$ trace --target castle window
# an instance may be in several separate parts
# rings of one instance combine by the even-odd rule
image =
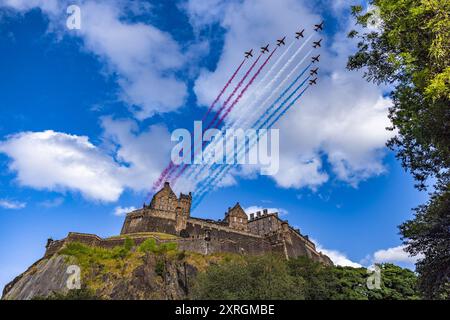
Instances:
[[[234,222],[238,221],[237,220],[236,216],[235,218],[234,216]]]

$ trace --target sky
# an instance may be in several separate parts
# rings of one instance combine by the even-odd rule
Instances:
[[[238,201],[249,213],[264,208],[280,212],[281,217],[310,237],[337,265],[368,266],[376,262],[391,262],[413,269],[415,258],[404,253],[397,226],[412,216],[412,208],[426,201],[427,195],[414,190],[414,182],[384,143],[396,133],[388,130],[389,88],[368,83],[362,77],[363,72],[345,70],[346,61],[357,45],[345,36],[355,27],[349,12],[349,1],[263,0],[222,1],[218,0],[128,1],[0,0],[0,288],[44,255],[46,238],[61,239],[71,231],[91,233],[104,237],[119,234],[126,213],[142,206],[154,183],[169,162],[172,148],[171,133],[178,128],[192,129],[194,120],[201,120],[207,109],[243,58],[243,53],[251,48],[257,53],[260,46],[269,43],[272,49],[276,39],[286,35],[286,46],[279,48],[262,73],[225,120],[225,125],[251,122],[256,119],[255,103],[264,94],[278,94],[277,87],[283,83],[283,74],[277,72],[284,65],[287,73],[309,53],[309,44],[296,56],[295,32],[305,28],[305,39],[317,39],[312,25],[323,20],[321,58],[318,85],[308,89],[298,102],[274,126],[280,133],[280,168],[274,176],[261,175],[258,167],[246,166],[228,171],[222,180],[215,180],[191,215],[199,217],[221,219],[227,209]],[[178,192],[193,191],[194,199],[202,189],[200,183],[181,177],[174,189]],[[81,29],[69,29],[67,7],[73,4],[80,6]],[[229,88],[237,84],[250,65],[248,60]],[[212,172],[205,170],[200,177],[206,179]]]

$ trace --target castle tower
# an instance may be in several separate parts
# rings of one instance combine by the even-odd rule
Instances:
[[[175,224],[175,228],[177,232],[178,233],[185,229],[186,229],[187,221],[190,216],[190,212],[192,199],[191,192],[187,195],[180,193],[180,196],[178,202],[178,206],[176,209],[176,214],[175,218],[176,222]]]
[[[178,206],[178,199],[176,195],[171,188],[169,182],[165,182],[164,187],[155,194],[152,199],[150,205],[150,209],[163,211],[175,213]]]
[[[180,194],[178,202],[179,208],[180,206],[182,210],[189,218],[190,214],[192,200],[192,196],[190,192],[188,195],[181,193]]]
[[[245,212],[242,208],[238,202],[233,208],[229,208],[225,216],[225,220],[228,224],[229,227],[237,230],[244,231],[248,232],[248,218]]]

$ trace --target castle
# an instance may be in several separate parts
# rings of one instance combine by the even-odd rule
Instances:
[[[126,237],[130,237],[138,244],[148,238],[150,234],[161,233],[173,235],[178,246],[180,250],[192,251],[204,254],[223,252],[258,255],[271,252],[282,254],[288,259],[289,257],[306,256],[313,260],[329,265],[333,264],[329,257],[316,250],[315,245],[307,236],[301,234],[300,230],[292,228],[287,222],[279,218],[278,213],[269,213],[266,209],[262,212],[250,213],[250,219],[238,203],[227,210],[223,220],[215,220],[195,218],[190,216],[192,196],[183,194],[177,197],[167,181],[163,188],[155,194],[149,205],[144,204],[142,208],[128,213],[125,219],[121,232],[121,236],[103,239],[95,235],[71,232],[65,239],[56,241],[48,240],[46,255],[54,253],[67,242],[79,242],[104,247],[113,247],[121,244]],[[164,242],[163,238],[158,241]]]
[[[149,206],[144,205],[142,209],[131,212],[127,215],[121,232],[122,235],[146,232],[160,232],[178,236],[184,240],[182,247],[187,250],[197,251],[206,254],[216,252],[228,252],[254,254],[262,254],[268,252],[279,252],[287,257],[307,256],[316,261],[332,265],[331,259],[316,250],[315,245],[308,237],[301,234],[300,230],[292,228],[287,222],[280,219],[277,213],[269,213],[266,209],[262,212],[250,213],[250,219],[238,203],[233,207],[228,209],[223,220],[216,221],[191,217],[190,212],[192,196],[183,194],[177,197],[167,181],[161,190],[155,194]]]

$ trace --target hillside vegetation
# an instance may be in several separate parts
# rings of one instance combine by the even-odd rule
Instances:
[[[195,253],[179,251],[175,242],[158,245],[154,239],[149,239],[137,247],[131,239],[127,239],[124,245],[111,249],[92,247],[77,243],[69,243],[54,257],[63,257],[67,265],[76,264],[80,266],[82,288],[78,290],[54,290],[33,296],[32,299],[257,299],[351,299],[366,300],[389,299],[419,299],[416,287],[416,275],[409,270],[390,264],[380,265],[381,271],[380,288],[370,290],[367,286],[367,279],[370,275],[365,268],[326,266],[303,257],[287,260],[277,255],[247,256],[231,254],[215,254],[206,256]]]

